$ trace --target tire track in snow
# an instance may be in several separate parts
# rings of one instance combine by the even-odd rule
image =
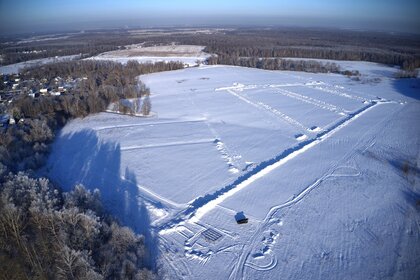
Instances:
[[[315,138],[304,141],[295,146],[284,151],[273,158],[260,163],[251,170],[239,177],[232,183],[223,187],[215,192],[195,199],[187,208],[177,214],[171,219],[156,228],[161,235],[171,231],[176,225],[187,220],[194,222],[198,220],[203,216],[214,208],[214,207],[241,190],[245,188],[257,180],[265,176],[294,158],[329,138],[335,133],[355,120],[374,107],[382,103],[373,102],[354,113],[350,114],[344,119],[340,121],[333,127],[328,130],[322,132]],[[306,193],[306,192],[296,198],[303,197]]]
[[[358,96],[346,93],[343,93],[337,90],[331,85],[324,82],[320,83],[315,83],[317,84],[310,83],[303,85],[309,88],[318,90],[329,94],[338,96],[354,100],[365,102],[365,101],[369,101],[368,99]],[[330,89],[327,87],[333,88],[335,89]],[[321,85],[325,85],[324,87]]]
[[[277,88],[277,92],[285,96],[313,105],[325,110],[340,114],[345,114],[349,112],[349,111],[332,104],[304,95],[292,92],[288,90]]]
[[[154,122],[150,122],[134,124],[120,125],[108,126],[98,127],[93,129],[93,130],[98,131],[113,129],[128,128],[133,127],[137,127],[155,125],[166,125],[170,124],[189,123],[202,122],[206,120],[204,119],[194,119],[192,120],[178,120],[170,121]]]
[[[282,120],[288,124],[293,126],[294,128],[298,128],[299,130],[303,129],[306,133],[309,129],[299,122],[291,117],[281,112],[262,102],[260,102],[256,103],[245,97],[237,93],[230,89],[228,89],[227,92],[245,102],[250,105],[255,107],[258,109],[269,112]]]
[[[296,120],[278,110],[262,102],[258,102],[259,105],[275,114],[290,124],[304,131],[309,131],[310,129],[302,124]]]
[[[200,144],[211,143],[215,143],[217,139],[212,138],[210,139],[193,140],[189,141],[177,141],[159,144],[139,145],[129,146],[120,148],[121,151],[126,151],[140,149],[158,148],[165,147],[177,146],[190,145]]]
[[[356,144],[339,160],[326,171],[323,175],[292,199],[282,204],[272,207],[257,230],[248,240],[246,244],[250,245],[244,245],[243,249],[237,263],[231,272],[229,279],[243,279],[245,266],[251,267],[247,264],[247,260],[258,243],[262,234],[270,228],[273,224],[277,223],[275,219],[273,219],[278,212],[283,209],[294,205],[300,201],[314,189],[327,179],[331,177],[337,177],[348,176],[352,177],[357,176],[361,173],[347,175],[333,174],[339,167],[341,163],[349,160],[355,155],[355,151],[360,150],[362,146],[365,150],[374,145],[376,139],[377,133],[375,133],[365,141],[365,137],[360,137]],[[386,124],[394,114],[390,114],[389,117],[383,120],[372,128],[365,132],[363,136],[369,133],[374,128],[377,130],[382,128],[384,123]],[[370,106],[362,112],[359,115],[374,107],[375,106]],[[374,104],[376,105],[389,103],[393,102],[388,102],[378,103],[380,102]]]

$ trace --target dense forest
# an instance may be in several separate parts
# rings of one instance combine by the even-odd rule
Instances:
[[[117,63],[85,60],[52,64],[26,70],[20,78],[41,81],[48,83],[58,76],[78,80],[77,84],[65,94],[58,96],[41,96],[33,98],[23,94],[9,105],[8,111],[17,122],[1,132],[0,137],[0,232],[0,274],[3,279],[154,279],[155,275],[149,269],[147,248],[145,247],[143,237],[135,234],[129,228],[120,226],[116,220],[106,213],[101,205],[99,192],[89,192],[82,186],[76,186],[72,192],[63,193],[46,178],[35,178],[33,171],[43,166],[54,138],[57,133],[69,120],[105,110],[110,103],[125,98],[148,96],[150,91],[135,78],[141,74],[183,68],[181,63],[172,63],[140,64],[136,62],[130,62],[125,65]]]
[[[39,41],[35,40],[20,41],[16,37],[7,42],[0,43],[0,53],[3,65],[39,58],[65,55],[80,54],[84,56],[91,56],[103,52],[120,48],[130,44],[142,44],[146,46],[176,44],[189,44],[206,46],[205,52],[217,55],[217,60],[212,61],[219,64],[236,63],[247,59],[306,58],[368,61],[401,66],[406,70],[412,70],[420,67],[420,37],[410,34],[393,34],[381,32],[367,32],[344,30],[291,28],[271,28],[244,28],[222,29],[208,28],[209,32],[201,32],[198,28],[195,33],[188,29],[151,29],[147,31],[135,30],[114,30],[92,31],[84,33],[74,33],[68,34],[61,39],[58,35],[51,35],[52,40]]]
[[[420,67],[420,37],[409,34],[393,34],[377,32],[340,31],[327,29],[276,28],[240,28],[221,32],[216,32],[212,34],[180,34],[168,36],[148,36],[148,44],[169,44],[174,41],[180,44],[190,44],[206,46],[205,51],[209,53],[217,55],[217,64],[227,64],[245,59],[255,59],[262,58],[266,59],[285,58],[309,58],[339,60],[367,61],[400,66],[406,70],[412,70]]]

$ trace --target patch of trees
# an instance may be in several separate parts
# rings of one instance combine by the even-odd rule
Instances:
[[[128,227],[122,227],[110,216],[103,209],[98,191],[90,192],[80,185],[76,186],[72,192],[63,193],[45,178],[34,179],[23,173],[4,175],[0,187],[0,274],[3,279],[156,279],[155,275],[146,268],[147,255],[143,237],[134,233]],[[0,172],[4,172],[4,166],[0,165]]]
[[[418,71],[414,69],[415,70],[402,70],[398,71],[395,75],[395,77],[400,79],[413,78],[417,78],[419,73],[418,72]]]
[[[43,165],[49,151],[49,147],[54,138],[55,132],[47,123],[47,118],[40,118],[36,119],[27,119],[22,123],[9,126],[6,131],[1,132],[0,137],[0,163],[7,167],[10,171],[25,170],[30,169],[34,170]]]
[[[35,98],[24,95],[14,100],[8,109],[9,112],[18,124],[11,126],[5,131],[0,134],[0,161],[12,171],[35,169],[41,166],[45,157],[49,150],[49,145],[52,141],[57,130],[66,124],[68,120],[79,117],[84,117],[90,114],[104,111],[110,103],[119,101],[121,99],[145,97],[149,95],[149,90],[135,78],[142,74],[183,68],[182,63],[165,63],[143,64],[133,61],[124,65],[112,62],[101,62],[90,60],[82,61],[74,61],[45,65],[41,67],[29,69],[21,75],[23,79],[47,80],[47,83],[57,77],[62,77],[79,80],[76,86],[69,89],[67,93],[59,96],[42,96]],[[148,105],[144,109],[146,114],[150,111],[151,103],[142,103]]]

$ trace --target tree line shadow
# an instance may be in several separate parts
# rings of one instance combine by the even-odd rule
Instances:
[[[395,90],[396,90],[403,95],[412,98],[416,100],[420,100],[420,79],[418,78],[411,78],[407,79],[395,79],[393,82],[393,86]]]
[[[96,132],[90,129],[85,129],[69,134],[59,135],[54,143],[52,152],[47,165],[47,169],[50,178],[60,183],[64,190],[70,190],[77,184],[82,184],[89,190],[99,189],[103,205],[106,210],[119,220],[122,225],[129,227],[138,234],[142,234],[145,238],[145,243],[149,251],[147,262],[152,269],[156,269],[156,263],[158,256],[158,240],[151,230],[151,223],[149,214],[146,206],[139,196],[136,175],[127,167],[124,171],[123,177],[121,173],[121,151],[119,143],[109,142],[105,142],[97,138]]]

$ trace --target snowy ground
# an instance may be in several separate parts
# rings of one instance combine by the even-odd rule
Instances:
[[[153,117],[145,118],[104,113],[72,121],[61,132],[54,145],[47,169],[50,176],[69,189],[76,183],[100,188],[107,207],[120,217],[122,221],[146,235],[147,241],[156,254],[155,262],[165,273],[166,279],[415,279],[420,273],[420,191],[419,176],[420,154],[420,80],[395,80],[378,72],[378,64],[360,63],[363,81],[354,81],[342,75],[273,71],[224,66],[207,66],[147,75],[140,78],[151,90]],[[249,219],[248,224],[238,225],[234,215],[242,210]],[[397,69],[379,66],[383,74]],[[369,74],[379,75],[381,79],[369,80]]]
[[[112,51],[103,53],[87,59],[116,61],[125,64],[130,60],[134,60],[140,63],[170,62],[181,62],[190,66],[195,66],[199,60],[201,62],[207,59],[210,55],[204,52],[203,53],[204,46],[188,45],[175,45],[163,46],[143,47],[140,43],[139,44],[126,46],[126,49],[122,50]]]
[[[61,56],[46,58],[32,60],[4,66],[0,66],[0,74],[5,74],[9,75],[12,74],[16,74],[22,71],[24,68],[29,67],[39,66],[45,64],[53,63],[72,60],[77,59],[81,56],[79,55],[70,55],[68,56]]]

